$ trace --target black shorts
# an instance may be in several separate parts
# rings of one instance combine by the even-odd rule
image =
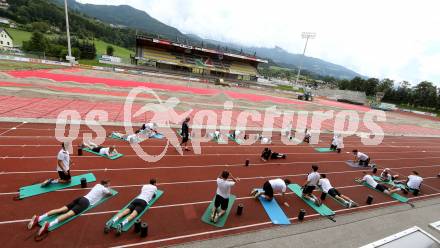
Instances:
[[[186,143],[189,139],[188,135],[183,135],[182,138],[182,142],[180,143]]]
[[[342,195],[334,188],[332,188],[328,190],[328,194],[333,197],[340,196]]]
[[[263,186],[264,195],[268,196],[269,198],[273,198],[274,194],[273,189],[270,183],[268,182],[270,181],[266,181]]]
[[[303,194],[312,194],[313,190],[317,187],[313,186],[306,186],[303,191]]]
[[[130,212],[133,212],[135,209],[138,214],[140,214],[147,206],[148,205],[146,201],[141,199],[134,199],[127,208],[130,209]]]
[[[63,172],[65,171],[58,171],[59,178],[62,180],[69,181],[71,180],[70,170],[67,171],[67,175]]]
[[[222,210],[226,210],[228,207],[229,202],[229,198],[224,198],[221,196],[217,194],[215,198],[215,200],[214,204],[215,208],[221,207]]]
[[[104,147],[101,146],[97,146],[99,147],[92,148],[92,151],[97,153],[101,152],[99,151]]]
[[[370,161],[370,158],[366,159],[368,160],[361,160],[359,161],[359,165],[364,166],[368,166]]]
[[[383,192],[388,189],[383,185],[378,183],[376,187],[377,190],[381,192]]]
[[[90,203],[88,199],[84,197],[79,197],[67,205],[65,206],[69,209],[67,210],[71,210],[77,215],[84,211],[89,207]]]

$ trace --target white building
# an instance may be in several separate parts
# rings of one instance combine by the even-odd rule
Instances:
[[[0,47],[3,48],[13,48],[13,42],[11,37],[7,32],[5,29],[0,28]]]

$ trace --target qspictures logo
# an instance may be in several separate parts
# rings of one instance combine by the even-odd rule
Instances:
[[[142,135],[136,132],[139,126],[134,127],[133,119],[148,115],[153,117],[145,121],[154,124],[158,133],[162,134],[166,142],[161,152],[155,155],[149,154],[142,146],[141,142],[128,142],[132,148],[139,157],[148,162],[156,162],[163,158],[171,145],[179,154],[183,154],[178,133],[172,126],[180,126],[186,117],[192,116],[191,129],[191,145],[195,154],[202,154],[202,144],[210,141],[214,138],[224,137],[220,142],[225,143],[232,142],[227,137],[233,132],[235,140],[241,140],[240,145],[247,146],[257,143],[270,144],[274,135],[281,136],[281,142],[286,145],[296,145],[302,142],[307,134],[311,144],[317,144],[325,123],[329,121],[333,124],[331,132],[335,133],[340,139],[343,147],[343,138],[355,135],[359,136],[363,145],[378,145],[383,141],[384,135],[383,129],[377,122],[386,122],[386,115],[384,111],[372,110],[359,115],[356,111],[349,110],[333,111],[289,111],[277,109],[275,105],[259,111],[253,110],[234,111],[234,105],[232,101],[223,102],[223,107],[221,111],[209,109],[178,111],[176,110],[181,102],[178,98],[173,97],[163,100],[150,88],[142,86],[134,88],[127,95],[123,109],[125,136],[136,137]],[[84,117],[76,110],[64,110],[58,115],[56,123],[55,136],[58,141],[68,143],[69,152],[72,153],[72,142],[79,138],[87,142],[92,142],[101,146],[107,138],[106,132],[101,123],[108,122],[109,113],[103,110],[96,109],[88,112]],[[144,95],[149,95],[155,101],[150,101],[134,112],[134,106],[145,101]],[[249,127],[251,123],[261,123],[259,130],[250,132]],[[80,138],[80,126],[85,124],[93,132],[83,132]],[[282,120],[281,128],[275,128],[276,120]]]

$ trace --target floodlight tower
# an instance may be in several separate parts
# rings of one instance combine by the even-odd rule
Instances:
[[[302,38],[305,39],[306,39],[306,41],[302,56],[300,65],[298,71],[297,76],[295,82],[295,84],[297,84],[299,79],[301,68],[303,63],[306,50],[309,38],[310,39],[314,39],[316,37],[316,33],[312,32],[302,32]]]
[[[67,40],[68,44],[68,56],[66,56],[66,60],[67,60],[72,63],[74,62],[74,58],[72,57],[71,48],[70,34],[69,29],[68,9],[67,4],[67,0],[64,0],[65,5],[65,9],[66,25]]]

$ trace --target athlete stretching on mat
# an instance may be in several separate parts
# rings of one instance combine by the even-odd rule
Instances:
[[[381,180],[385,182],[391,182],[398,178],[398,175],[391,175],[391,170],[388,168],[386,168],[381,172],[380,176]]]
[[[406,181],[395,181],[396,184],[399,183],[405,186],[405,190],[403,191],[406,195],[408,192],[406,191],[410,190],[414,191],[415,190],[420,190],[423,180],[423,178],[418,175],[420,174],[416,171],[412,171],[413,174],[408,176]]]
[[[353,162],[358,164],[360,166],[368,167],[370,162],[370,157],[364,153],[360,152],[356,149],[352,151],[352,152],[355,157]]]
[[[31,229],[37,226],[38,222],[45,218],[53,215],[60,214],[56,219],[50,222],[45,221],[37,233],[38,237],[47,232],[49,228],[63,221],[81,213],[86,210],[89,206],[93,206],[104,198],[112,194],[109,187],[109,180],[103,180],[100,184],[96,184],[87,195],[77,198],[69,204],[62,207],[58,209],[54,209],[40,216],[34,215],[28,225],[28,229]]]
[[[307,143],[310,143],[311,134],[309,130],[306,128],[305,131],[305,135],[303,141]]]
[[[237,139],[235,138],[241,134],[241,131],[237,130],[235,130],[231,132],[230,137],[233,139]]]
[[[132,220],[146,208],[151,200],[156,197],[157,188],[156,185],[156,179],[150,179],[150,182],[142,187],[141,192],[130,204],[126,209],[119,213],[110,221],[106,225],[104,230],[107,234],[109,232],[113,224],[123,217],[127,216],[117,227],[117,234],[121,234],[124,226]]]
[[[220,217],[224,215],[228,207],[231,188],[235,185],[235,183],[239,181],[239,179],[238,178],[234,178],[230,172],[225,170],[221,174],[216,180],[217,184],[216,197],[215,196],[214,208],[213,206],[210,218],[211,216],[211,221],[215,223],[217,222]],[[218,211],[219,206],[220,207],[220,211],[218,213]],[[229,176],[232,179],[228,180]]]
[[[183,123],[182,124],[181,132],[182,140],[180,144],[181,146],[184,145],[184,150],[186,151],[190,151],[190,150],[187,145],[187,143],[189,139],[189,125],[190,117],[186,117]]]
[[[116,151],[115,146],[107,147],[99,146],[91,142],[90,141],[88,145],[85,141],[83,145],[83,146],[88,148],[92,150],[94,152],[98,153],[102,155],[105,155],[109,157],[113,156],[118,154],[117,149]]]
[[[330,148],[333,151],[337,151],[339,153],[341,152],[341,148],[342,142],[340,134],[335,134],[332,140]]]
[[[371,187],[376,189],[381,192],[386,193],[384,194],[390,195],[401,190],[400,188],[392,187],[388,187],[387,185],[376,182],[372,176],[366,172],[364,171],[365,176],[361,179],[361,182],[365,182]]]
[[[278,152],[273,152],[268,148],[264,148],[264,149],[261,155],[261,160],[265,162],[270,159],[278,159],[283,158],[284,160],[287,156],[286,154],[276,153]]]
[[[316,204],[318,206],[322,205],[321,201],[317,197],[312,194],[314,189],[315,189],[318,184],[320,178],[320,174],[317,172],[319,167],[317,166],[319,165],[312,165],[312,172],[308,174],[307,179],[303,186],[302,197],[303,197],[310,200]]]
[[[118,137],[127,141],[131,143],[135,143],[139,142],[142,138],[142,134],[138,133],[131,134],[127,134],[116,132],[112,132],[110,136],[108,137],[111,137],[111,135]]]
[[[322,190],[322,192],[328,194],[343,204],[348,208],[357,206],[357,203],[356,203],[347,196],[341,194],[337,189],[332,186],[328,178],[326,178],[326,174],[320,174],[321,178],[318,183],[318,186],[320,186]]]
[[[263,185],[263,189],[262,191],[258,191],[257,189],[252,190],[250,194],[257,199],[261,196],[262,197],[267,200],[271,202],[274,197],[274,192],[281,192],[281,196],[283,201],[283,204],[288,207],[289,207],[289,205],[285,199],[285,193],[288,185],[291,183],[289,179],[285,179],[277,178],[278,179],[274,179],[266,181]]]
[[[150,123],[143,124],[141,128],[139,130],[135,131],[136,135],[138,133],[144,133],[152,135],[157,134],[157,130],[156,129],[157,125],[156,123],[148,122]]]
[[[69,154],[65,147],[65,143],[61,143],[61,149],[58,153],[57,158],[57,170],[59,177],[59,179],[55,179],[51,178],[45,181],[41,184],[41,187],[45,187],[52,183],[54,184],[57,183],[70,183],[71,179],[70,168],[73,163],[72,162]]]

